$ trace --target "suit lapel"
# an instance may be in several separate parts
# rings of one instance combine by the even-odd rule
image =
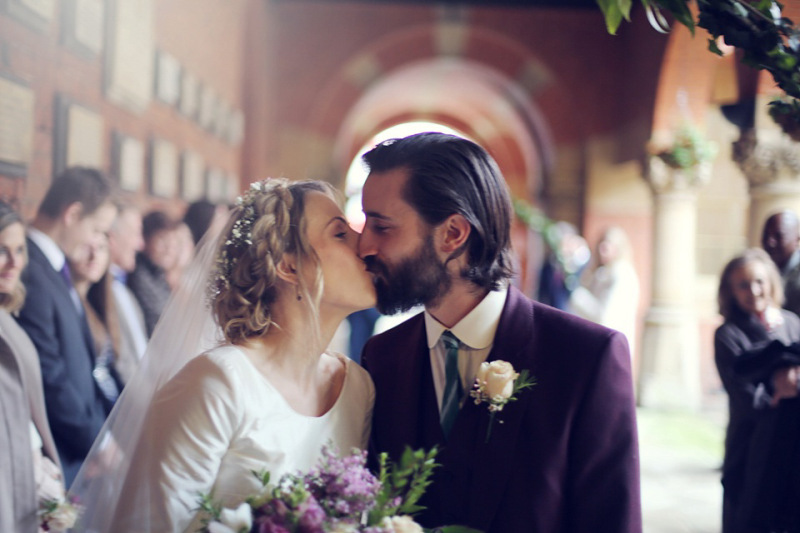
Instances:
[[[516,456],[515,449],[525,412],[530,406],[535,388],[523,391],[518,395],[518,400],[507,404],[503,410],[495,415],[491,425],[491,433],[487,442],[485,437],[491,420],[486,403],[476,404],[470,398],[464,406],[461,414],[465,418],[477,418],[477,423],[472,424],[473,435],[462,437],[475,441],[472,481],[469,496],[469,523],[483,530],[488,530],[504,493],[510,476],[516,466],[510,459]],[[494,345],[486,361],[503,360],[511,363],[517,372],[530,367],[531,362],[530,349],[533,335],[532,331],[533,309],[516,289],[511,288],[496,332]],[[506,458],[498,462],[490,458]]]

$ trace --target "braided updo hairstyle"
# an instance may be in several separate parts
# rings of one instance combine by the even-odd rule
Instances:
[[[239,199],[220,243],[217,258],[217,270],[213,284],[212,309],[227,341],[233,344],[242,344],[251,338],[263,336],[273,324],[271,306],[278,296],[278,267],[285,254],[295,254],[298,273],[302,272],[304,261],[311,261],[316,267],[316,277],[311,287],[307,287],[300,276],[298,290],[298,299],[305,295],[305,303],[313,314],[321,292],[321,272],[316,254],[307,242],[304,212],[304,199],[307,192],[316,191],[337,199],[334,189],[328,183],[317,181],[295,181],[279,178],[257,182]]]

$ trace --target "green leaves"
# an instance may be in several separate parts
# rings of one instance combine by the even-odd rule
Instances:
[[[431,482],[430,478],[436,465],[435,458],[439,450],[435,447],[427,452],[422,449],[416,450],[406,447],[398,463],[392,464],[388,462],[387,454],[383,453],[379,456],[379,478],[382,488],[376,499],[376,504],[373,510],[369,513],[368,524],[373,525],[379,524],[383,517],[397,515],[412,515],[424,509],[418,502]]]
[[[617,30],[623,19],[630,21],[630,11],[632,4],[632,0],[596,0],[605,17],[607,29],[610,34],[615,35]]]

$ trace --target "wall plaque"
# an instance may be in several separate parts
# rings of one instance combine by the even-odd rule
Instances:
[[[145,178],[145,148],[144,144],[141,140],[127,136],[116,131],[113,138],[112,163],[113,174],[117,177],[121,189],[136,192],[140,190]]]
[[[200,86],[196,77],[192,74],[183,69],[181,77],[179,108],[180,112],[186,117],[195,120],[197,116],[199,105],[199,92]]]
[[[151,167],[150,171],[151,187],[152,194],[166,198],[172,198],[178,193],[178,153],[176,148],[171,142],[161,139],[153,139],[151,146]]]
[[[47,31],[55,12],[56,0],[0,0],[0,4],[6,12],[14,18],[34,29],[43,32]]]
[[[32,157],[32,146],[35,120],[34,115],[35,96],[32,89],[0,77],[0,172],[7,175],[24,176]]]
[[[203,198],[206,193],[204,179],[204,162],[202,157],[199,153],[192,151],[185,151],[182,156],[181,177],[181,194],[184,200],[188,202],[192,202]]]
[[[65,45],[69,48],[86,57],[94,57],[102,52],[105,32],[105,9],[103,0],[68,0],[63,3],[62,18],[63,36]]]
[[[53,165],[55,174],[59,173],[67,167],[79,165],[97,168],[103,168],[104,160],[104,122],[102,116],[89,108],[73,102],[66,96],[60,94],[56,96],[54,135],[54,158]]]
[[[117,0],[108,4],[109,14],[109,49],[106,54],[106,93],[109,100],[134,112],[141,113],[150,103],[153,90],[154,62],[155,53],[154,34],[153,0]]]
[[[156,98],[167,105],[176,106],[179,100],[181,94],[180,77],[181,68],[180,64],[176,58],[164,52],[158,51],[156,59]]]

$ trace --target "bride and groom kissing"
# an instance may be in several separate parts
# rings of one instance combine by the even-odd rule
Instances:
[[[457,523],[489,533],[537,532],[641,531],[637,432],[628,347],[623,335],[532,301],[510,285],[512,208],[507,186],[491,155],[471,141],[440,133],[426,133],[384,142],[363,156],[370,173],[363,189],[364,230],[360,236],[349,227],[330,187],[321,182],[270,180],[255,183],[240,199],[219,242],[204,247],[153,336],[142,370],[128,386],[71,490],[87,507],[77,531],[194,531],[198,528],[197,496],[212,493],[224,506],[234,508],[259,487],[251,471],[268,469],[273,477],[313,467],[326,441],[341,450],[368,447],[371,458],[384,451],[396,461],[405,448],[439,448],[438,467],[421,502],[426,509],[415,519],[426,527]],[[425,311],[368,341],[362,355],[364,368],[324,349],[347,314],[374,306],[387,315],[423,304]],[[502,411],[469,396],[473,383],[491,361],[535,377],[536,386],[519,391]],[[220,339],[207,339],[209,330],[219,331]],[[207,327],[211,315],[217,327]]]

